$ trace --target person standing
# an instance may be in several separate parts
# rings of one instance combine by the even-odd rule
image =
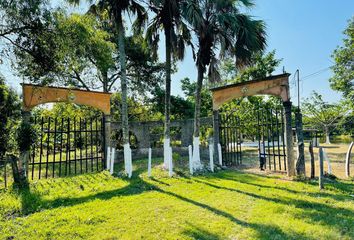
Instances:
[[[260,166],[260,170],[263,171],[265,170],[266,158],[266,156],[265,145],[263,141],[262,140],[259,146],[259,154]]]

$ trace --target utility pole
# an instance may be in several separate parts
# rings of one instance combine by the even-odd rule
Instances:
[[[297,153],[296,170],[297,174],[305,176],[305,165],[304,146],[303,127],[301,110],[300,109],[300,85],[299,70],[297,70],[295,74],[297,75],[297,81],[298,89],[297,87],[298,93],[298,108],[295,114],[296,131],[297,143]]]
[[[300,110],[300,80],[299,73],[299,69],[297,69],[295,73],[297,76],[297,84],[298,90],[297,88],[298,103],[298,110]]]

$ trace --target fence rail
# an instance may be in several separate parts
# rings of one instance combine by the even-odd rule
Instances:
[[[12,182],[12,172],[10,164],[5,158],[0,158],[0,189],[7,188]]]
[[[90,172],[99,171],[105,168],[104,163],[104,118],[100,119],[64,118],[60,118],[42,117],[33,120],[33,124],[40,130],[39,140],[32,146],[31,153],[31,160],[29,164],[29,171],[32,179],[37,178],[60,177],[75,174],[80,174]]]

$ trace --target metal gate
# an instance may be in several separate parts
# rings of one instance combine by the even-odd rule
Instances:
[[[239,118],[233,114],[225,115],[227,114],[221,114],[220,117],[221,122],[220,123],[220,140],[222,149],[222,153],[223,165],[229,166],[233,166],[242,164],[241,138],[241,126]]]
[[[264,155],[266,159],[265,166],[268,170],[278,171],[286,171],[286,148],[284,139],[285,139],[284,113],[283,108],[270,109],[266,108],[262,108],[257,110],[258,140],[258,154],[259,158]]]
[[[39,136],[38,140],[32,147],[30,161],[28,169],[28,174],[32,179],[39,178],[59,177],[84,173],[101,171],[105,168],[104,153],[104,118],[87,119],[75,118],[46,118],[42,117],[33,119],[33,123],[39,131]]]
[[[258,155],[253,157],[260,161],[261,156],[265,156],[266,160],[265,167],[270,170],[286,171],[286,151],[284,141],[284,134],[285,130],[284,125],[284,115],[283,108],[279,107],[274,109],[268,108],[260,108],[253,110],[253,115],[241,120],[241,119],[237,112],[221,113],[220,116],[219,130],[220,134],[219,136],[222,149],[222,154],[223,164],[227,166],[237,166],[243,164],[243,152],[246,148],[250,149]]]

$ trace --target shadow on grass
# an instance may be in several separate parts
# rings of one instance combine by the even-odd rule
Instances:
[[[99,199],[104,200],[108,200],[115,197],[141,194],[148,191],[155,191],[175,198],[179,200],[211,212],[219,216],[227,219],[236,224],[246,228],[250,228],[256,231],[257,238],[266,239],[270,239],[276,236],[280,239],[315,239],[311,237],[300,235],[295,232],[285,232],[279,227],[274,225],[254,223],[244,221],[225,211],[213,207],[209,205],[179,194],[163,189],[159,186],[145,181],[139,176],[145,169],[141,167],[136,170],[132,179],[126,179],[129,183],[127,186],[82,197],[71,197],[57,198],[53,200],[44,200],[36,189],[26,189],[21,191],[20,195],[22,202],[22,213],[26,215],[33,213],[40,210],[62,207],[72,206]],[[236,178],[231,176],[225,171],[224,173],[212,174],[202,177],[203,180],[192,178],[195,182],[206,185],[213,188],[235,192],[249,196],[254,198],[279,204],[294,206],[296,208],[301,208],[303,211],[295,216],[315,223],[325,224],[329,226],[338,228],[344,234],[350,231],[348,224],[353,221],[354,212],[345,208],[333,207],[325,204],[284,197],[271,197],[222,186],[212,183],[217,179],[230,180],[263,188],[274,188],[279,190],[288,191],[288,188],[274,187],[256,183],[260,180],[260,176],[255,176],[251,174],[246,174],[240,173]],[[204,229],[192,225],[185,230],[184,234],[197,239],[224,239],[224,237],[213,234]],[[83,183],[88,184],[100,181],[100,177],[93,175],[77,179]],[[149,178],[153,181],[168,188],[170,184],[155,178]],[[70,186],[70,179],[64,179],[64,184]],[[300,194],[300,192],[291,189],[291,193]],[[274,178],[269,176],[261,176],[268,178]],[[191,178],[185,177],[189,182]],[[78,181],[73,184],[79,184],[82,186]]]
[[[293,206],[302,209],[301,213],[295,215],[294,217],[301,219],[307,220],[317,224],[325,224],[329,226],[335,226],[342,234],[346,234],[350,231],[349,226],[353,223],[354,225],[354,211],[345,208],[337,207],[333,207],[326,204],[285,197],[280,197],[276,198],[239,190],[237,189],[225,187],[199,180],[195,179],[193,180],[197,182],[214,188],[219,189],[235,192],[249,196],[254,198],[276,203],[281,204],[287,206]]]
[[[255,174],[246,174],[240,173],[240,176],[234,177],[226,175],[221,178],[227,180],[233,181],[238,183],[245,184],[261,188],[264,188],[272,190],[277,190],[284,191],[295,194],[305,194],[312,197],[326,197],[331,198],[338,201],[347,200],[351,200],[350,195],[354,193],[354,184],[335,181],[328,181],[324,184],[326,189],[334,191],[339,193],[333,194],[319,191],[317,192],[311,192],[294,190],[289,188],[276,186],[271,186],[264,184],[258,183],[259,177],[272,178],[271,176],[263,176]],[[318,186],[318,181],[310,180],[302,181],[302,182],[313,186]]]
[[[207,230],[197,226],[190,223],[188,223],[188,228],[185,230],[184,230],[182,234],[189,237],[193,239],[206,240],[221,240],[225,238],[225,237],[220,236],[211,232]]]

